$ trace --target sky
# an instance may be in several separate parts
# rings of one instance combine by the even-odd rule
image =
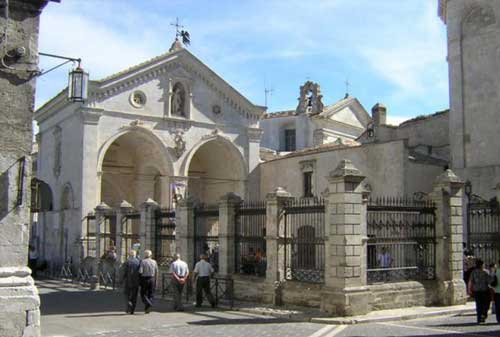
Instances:
[[[171,25],[177,18],[191,36],[190,51],[241,93],[255,104],[265,105],[265,88],[272,90],[268,97],[268,112],[295,109],[300,86],[308,80],[320,83],[324,104],[332,104],[345,96],[347,80],[349,94],[359,99],[368,112],[377,101],[387,106],[389,123],[397,124],[406,119],[443,110],[449,107],[445,25],[437,17],[437,0],[218,0],[62,0],[61,3],[49,3],[41,16],[39,46],[39,52],[58,54],[82,59],[82,65],[94,81],[166,52],[175,38],[175,28]],[[37,84],[36,107],[40,106],[65,87],[71,64],[38,78]],[[48,69],[60,61],[41,56],[40,69]]]

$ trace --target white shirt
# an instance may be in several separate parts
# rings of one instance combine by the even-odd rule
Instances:
[[[201,260],[195,264],[194,272],[198,274],[199,277],[206,277],[211,275],[214,271],[213,266],[212,268],[211,264],[204,260]]]
[[[380,253],[378,256],[378,262],[380,267],[384,268],[388,268],[390,267],[392,263],[392,259],[389,253],[387,252],[383,253]]]
[[[187,263],[179,259],[175,261],[170,265],[170,270],[173,274],[174,272],[178,277],[183,278],[187,276],[189,271]]]

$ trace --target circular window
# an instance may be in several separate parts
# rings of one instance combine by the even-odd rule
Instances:
[[[146,98],[145,94],[141,91],[136,91],[132,93],[130,97],[130,102],[134,107],[139,108],[144,106],[146,102]]]

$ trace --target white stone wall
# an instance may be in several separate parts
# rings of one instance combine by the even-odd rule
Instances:
[[[491,188],[500,178],[498,174],[500,163],[498,152],[500,145],[498,134],[500,127],[499,111],[500,101],[500,78],[498,71],[500,67],[500,59],[497,54],[500,47],[500,2],[483,0],[468,1],[464,0],[446,1],[446,26],[448,34],[448,53],[451,109],[450,116],[450,134],[452,165],[452,169],[464,179],[470,179],[473,184],[473,193],[479,194],[484,197],[489,197],[493,194]],[[487,181],[491,182],[488,186],[484,186]]]

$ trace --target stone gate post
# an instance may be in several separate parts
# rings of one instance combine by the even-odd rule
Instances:
[[[464,184],[452,171],[448,169],[442,174],[438,176],[433,186],[432,199],[436,206],[436,264],[437,302],[442,305],[456,305],[466,303],[466,291],[465,284],[463,280],[463,218],[462,191]]]
[[[122,238],[124,230],[123,226],[124,224],[124,219],[127,213],[131,211],[133,207],[130,203],[125,200],[124,199],[121,203],[119,208],[116,213],[116,233],[115,242],[116,252],[118,257],[118,261],[121,263],[127,259],[127,253],[128,255],[127,249],[123,247],[123,238]]]
[[[367,209],[363,203],[363,188],[361,184],[365,177],[361,173],[349,160],[342,160],[338,167],[329,174],[329,192],[325,219],[327,240],[325,244],[325,285],[321,305],[322,310],[338,315],[345,316],[364,314],[370,311],[368,290],[366,286],[366,276],[361,273],[366,270],[366,260],[364,256],[364,249],[366,230],[362,227],[366,225],[366,217],[361,213]]]
[[[142,205],[142,210],[144,210],[144,218],[143,218],[141,212],[141,223],[143,219],[144,219],[144,224],[140,226],[144,229],[144,249],[150,249],[153,253],[153,257],[156,257],[157,252],[155,250],[156,245],[155,244],[155,239],[156,235],[155,231],[156,227],[156,213],[159,208],[159,206],[157,202],[150,198],[148,198]],[[141,245],[142,247],[142,240]]]
[[[176,213],[176,247],[177,253],[181,254],[181,258],[189,264],[191,270],[194,266],[190,265],[194,259],[195,248],[194,247],[194,204],[189,200],[183,199],[177,204]]]
[[[102,232],[103,224],[105,220],[105,213],[110,211],[111,209],[106,203],[102,202],[95,208],[96,226],[96,257],[94,261],[94,264],[92,268],[92,279],[90,285],[91,289],[99,289],[99,278],[101,257],[103,253],[102,248],[101,236]]]
[[[219,204],[219,269],[218,273],[221,275],[230,275],[234,273],[235,261],[235,243],[234,239],[235,233],[235,208],[242,202],[241,198],[234,193],[230,192],[221,198]]]
[[[266,199],[266,241],[267,259],[266,276],[267,290],[275,289],[275,286],[285,279],[284,260],[284,246],[280,247],[279,243],[280,237],[280,233],[283,234],[283,230],[279,231],[282,224],[280,217],[280,213],[283,206],[287,201],[292,198],[290,193],[281,187],[278,187],[275,191],[267,194]],[[273,301],[276,305],[282,301],[276,297],[280,295],[275,290],[272,294]]]

